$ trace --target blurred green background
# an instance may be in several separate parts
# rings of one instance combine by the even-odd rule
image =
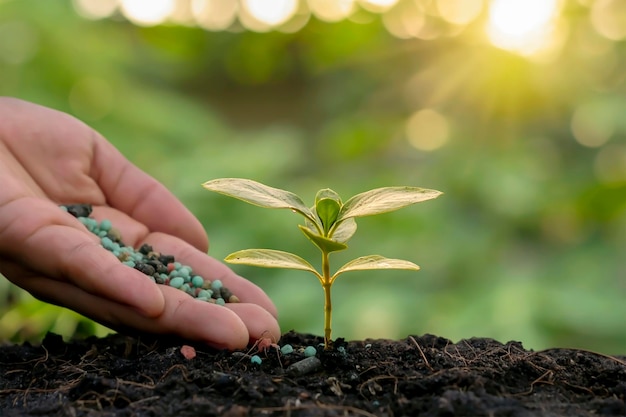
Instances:
[[[300,194],[310,205],[318,188],[331,187],[345,198],[376,186],[413,185],[445,191],[441,198],[382,216],[362,219],[348,251],[334,255],[337,266],[354,257],[373,253],[411,260],[423,267],[418,273],[395,271],[351,273],[341,277],[334,286],[334,337],[356,338],[377,337],[401,338],[409,334],[432,333],[455,340],[476,336],[522,341],[530,349],[564,346],[626,353],[626,2],[619,0],[484,0],[0,0],[0,92],[71,113],[100,131],[133,162],[165,184],[201,219],[211,240],[211,254],[219,259],[238,249],[257,247],[298,251],[318,265],[316,249],[297,231],[298,215],[254,207],[202,190],[200,183],[218,177],[246,177]],[[65,335],[107,334],[108,330],[66,310],[41,303],[0,280],[0,339],[35,340],[49,330]],[[316,279],[302,272],[235,267],[237,271],[262,286],[280,308],[282,329],[322,334],[322,291]]]

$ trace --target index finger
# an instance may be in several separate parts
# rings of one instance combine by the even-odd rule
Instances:
[[[188,242],[202,252],[208,252],[208,239],[203,227],[196,217],[163,185],[155,179],[128,161],[114,146],[98,135],[94,145],[93,168],[92,175],[104,193],[108,204],[144,224],[152,231],[156,231],[176,236]]]

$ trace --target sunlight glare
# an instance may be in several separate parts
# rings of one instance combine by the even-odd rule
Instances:
[[[243,6],[250,14],[253,17],[259,21],[270,26],[277,26],[287,21],[296,13],[298,6],[298,0],[243,0]]]
[[[492,0],[489,11],[489,17],[487,31],[491,43],[500,48],[517,52],[523,55],[531,55],[550,45],[559,8],[558,0]]]
[[[168,16],[172,13],[175,7],[175,0],[154,0],[150,1],[142,0],[120,0],[121,4],[121,11],[126,18],[135,24],[145,26],[157,25],[166,20]]]

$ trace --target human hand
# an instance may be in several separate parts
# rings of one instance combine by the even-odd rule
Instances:
[[[249,342],[268,334],[277,339],[280,335],[275,306],[260,288],[236,274],[225,265],[207,255],[208,240],[201,224],[165,187],[129,162],[105,139],[86,125],[69,115],[17,99],[0,98],[0,273],[41,300],[67,307],[114,329],[176,335],[192,340],[202,341],[215,347],[232,349],[245,347]],[[60,209],[59,204],[86,203],[93,205],[93,217],[98,220],[109,219],[120,232],[125,243],[136,248],[146,242],[163,253],[172,254],[182,263],[191,266],[196,273],[210,280],[220,279],[242,302],[220,306],[195,299],[182,291],[163,285],[157,285],[142,273],[124,265],[111,253],[100,246],[99,238],[88,231],[77,219]]]

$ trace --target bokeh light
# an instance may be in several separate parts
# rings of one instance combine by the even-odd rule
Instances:
[[[194,14],[192,9],[191,0],[175,0],[173,8],[169,14],[167,18],[167,22],[178,24],[184,26],[192,26],[192,27],[197,25]]]
[[[489,16],[487,28],[488,37],[494,45],[501,48],[518,52],[526,55],[530,55],[543,49],[549,44],[555,28],[556,18],[558,17],[559,7],[557,0],[493,0],[489,9]]]
[[[417,4],[413,2],[402,2],[383,15],[383,23],[386,28],[391,34],[400,39],[419,38],[422,36],[426,25],[426,17],[423,11],[419,8]]]
[[[277,26],[287,21],[296,13],[298,6],[298,0],[243,0],[243,8],[251,14],[257,20],[269,26]]]
[[[378,12],[379,13],[384,12],[388,10],[394,6],[399,0],[360,0],[360,3],[364,9],[374,12]]]
[[[165,21],[175,9],[175,0],[153,0],[149,1],[141,0],[119,0],[122,12],[125,17],[135,24],[143,26],[150,26],[159,24]]]
[[[417,149],[423,151],[433,151],[440,148],[448,141],[449,131],[449,124],[447,120],[443,115],[436,111],[431,109],[424,109],[416,112],[408,119],[406,126],[406,132],[407,138],[410,144]]]
[[[440,37],[444,34],[444,24],[438,16],[435,6],[427,7],[421,3],[412,1],[402,1],[388,11],[384,13],[382,18],[384,26],[394,36],[401,39],[406,39],[415,38],[423,40],[434,40]]]
[[[237,17],[238,3],[231,0],[193,0],[191,4],[191,9],[194,17],[199,26],[211,31],[219,31],[228,29],[235,21]]]
[[[355,11],[356,7],[355,0],[308,0],[308,5],[312,13],[321,20],[329,22],[334,22],[342,20],[350,16]]]
[[[587,102],[578,106],[574,112],[571,122],[571,130],[576,140],[582,145],[588,147],[599,147],[605,144],[609,140],[615,129],[615,124],[613,116],[613,110],[610,102],[608,103],[601,101],[596,102]]]
[[[305,27],[310,20],[311,15],[308,10],[302,12],[303,7],[301,6],[300,8],[293,17],[276,28],[281,32],[286,33],[293,33],[297,32]]]
[[[442,18],[451,23],[461,25],[468,24],[479,16],[483,7],[483,0],[437,0],[436,4],[439,12]]]
[[[108,0],[72,0],[75,9],[81,16],[91,19],[101,19],[113,16],[118,11],[130,21],[138,25],[153,26],[167,21],[187,25],[194,24],[211,31],[232,30],[237,19],[246,30],[265,32],[272,29],[292,33],[300,29],[308,22],[311,15],[325,22],[336,22],[347,19],[362,23],[372,21],[376,15],[381,15],[384,26],[394,36],[401,39],[435,40],[445,35],[451,36],[460,33],[464,27],[479,19],[483,12],[488,12],[486,31],[491,45],[528,56],[557,51],[567,35],[567,24],[560,16],[565,0],[490,0],[360,0]],[[626,1],[612,0],[578,1],[590,9],[590,22],[596,32],[606,39],[617,41],[626,38]]]
[[[597,0],[593,5],[591,11],[591,21],[596,31],[606,38],[616,41],[626,38],[626,1],[620,0]]]
[[[101,19],[109,17],[114,13],[118,6],[118,0],[73,0],[75,10],[82,16],[89,19]]]

